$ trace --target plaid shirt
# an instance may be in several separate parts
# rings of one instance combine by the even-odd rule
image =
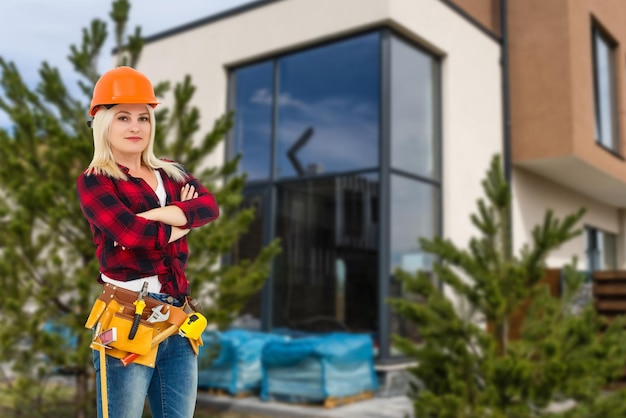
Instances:
[[[154,191],[143,179],[130,176],[128,168],[120,166],[130,180],[119,180],[103,175],[87,175],[83,173],[77,180],[76,189],[81,208],[89,223],[92,231],[101,273],[115,280],[130,281],[157,274],[161,285],[161,292],[180,298],[189,293],[189,285],[184,272],[188,257],[188,247],[186,236],[169,244],[172,227],[161,222],[148,220],[134,214],[160,207],[158,198]],[[195,228],[206,224],[219,216],[219,209],[213,195],[190,174],[186,183],[177,183],[159,169],[167,196],[166,205],[175,205],[183,211],[188,221],[184,229]],[[180,202],[181,188],[187,183],[193,185],[198,193],[198,198]]]

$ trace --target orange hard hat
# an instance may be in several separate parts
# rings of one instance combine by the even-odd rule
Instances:
[[[97,111],[99,106],[104,105],[127,104],[149,104],[154,108],[159,103],[155,96],[152,84],[146,76],[133,68],[125,66],[121,66],[105,72],[96,83],[93,90],[93,95],[89,112],[89,116],[94,116]]]

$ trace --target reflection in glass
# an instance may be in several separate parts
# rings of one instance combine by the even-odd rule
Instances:
[[[379,52],[379,33],[374,33],[289,55],[279,61],[278,127],[277,150],[278,177],[288,177],[347,171],[378,166],[379,110],[380,105]]]
[[[233,132],[233,148],[235,154],[242,153],[242,159],[240,163],[240,171],[248,173],[248,180],[269,180],[271,158],[271,132],[273,98],[273,62],[263,63],[238,69],[234,73],[235,99],[234,107],[235,111],[235,116]]]
[[[430,255],[421,251],[418,242],[419,237],[432,238],[437,234],[437,230],[439,214],[439,189],[429,184],[416,181],[392,174],[391,181],[391,263],[392,273],[397,267],[412,272],[419,270],[430,270],[432,266],[432,259]]]
[[[432,238],[439,233],[438,229],[440,212],[439,203],[439,189],[429,184],[416,181],[396,175],[391,176],[391,218],[390,257],[391,275],[398,268],[411,273],[418,271],[430,272],[434,261],[433,256],[421,250],[418,242],[419,238]],[[420,339],[415,326],[396,314],[391,315],[391,332],[416,340]],[[390,292],[392,296],[415,300],[414,295],[406,294],[397,280],[393,279],[390,285]]]
[[[278,215],[277,232],[283,246],[283,252],[275,263],[274,288],[274,326],[309,331],[335,331],[376,332],[378,320],[377,295],[378,243],[378,224],[377,213],[371,209],[378,206],[379,186],[378,175],[347,176],[286,183],[278,186]]]
[[[391,55],[390,114],[391,164],[393,168],[430,178],[437,178],[439,170],[436,165],[439,159],[437,154],[435,123],[435,96],[436,90],[435,71],[436,67],[433,57],[397,38],[392,36],[390,45]]]
[[[614,75],[613,71],[614,65],[612,48],[607,39],[601,34],[599,30],[594,29],[594,43],[595,55],[594,59],[596,83],[596,139],[603,145],[608,148],[616,150],[617,146],[616,113],[615,103],[613,93],[615,89]]]

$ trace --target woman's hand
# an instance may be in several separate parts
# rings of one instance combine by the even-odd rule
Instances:
[[[181,201],[185,201],[193,199],[198,197],[198,194],[194,186],[188,183],[181,189]]]
[[[173,205],[168,205],[168,206],[152,209],[144,212],[138,213],[136,215],[150,220],[162,222],[169,225],[179,227],[185,225],[187,222],[187,218],[181,209]],[[198,193],[193,185],[187,183],[181,189],[181,196],[180,201],[187,201],[198,197]]]

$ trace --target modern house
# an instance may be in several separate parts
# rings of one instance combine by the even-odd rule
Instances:
[[[245,308],[263,330],[285,329],[320,332],[340,330],[371,333],[377,345],[379,363],[393,362],[396,354],[390,342],[391,333],[413,336],[416,332],[390,311],[385,300],[402,292],[392,273],[398,267],[411,271],[429,268],[433,260],[419,248],[418,238],[440,234],[463,246],[476,233],[469,218],[482,191],[481,183],[493,155],[500,154],[513,191],[513,237],[516,250],[531,239],[531,228],[542,221],[547,208],[560,217],[586,206],[585,234],[569,242],[549,257],[548,266],[558,269],[575,255],[582,270],[614,270],[624,266],[626,187],[626,131],[622,118],[626,108],[626,25],[626,3],[616,0],[263,0],[148,37],[138,68],[154,80],[180,81],[189,73],[197,88],[193,103],[201,110],[202,133],[210,130],[214,120],[228,111],[235,110],[235,125],[222,149],[207,158],[207,164],[218,164],[242,152],[241,170],[247,172],[246,204],[256,207],[257,218],[234,256],[248,258],[274,237],[281,237],[283,248],[264,289]]]

